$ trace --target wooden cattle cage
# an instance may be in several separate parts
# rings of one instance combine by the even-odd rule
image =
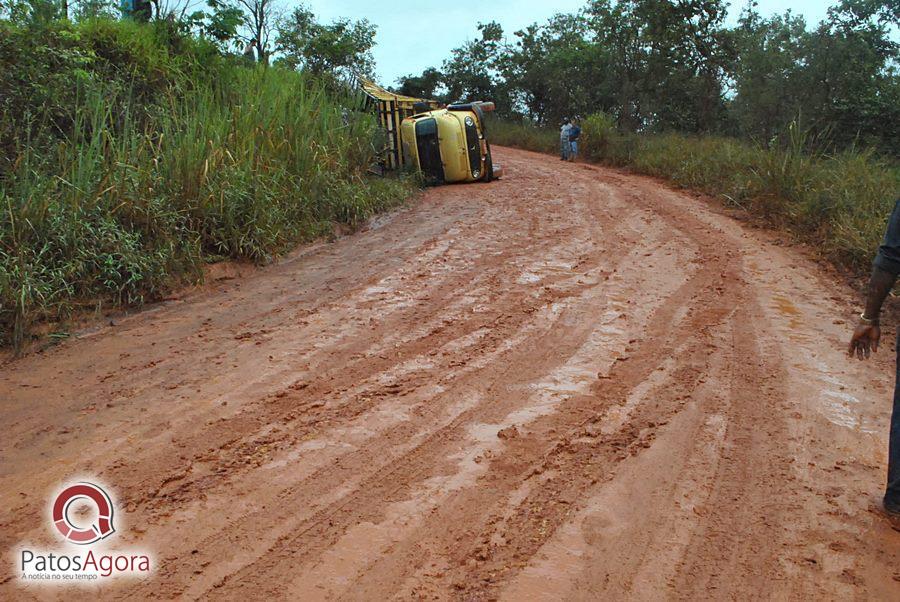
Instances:
[[[368,79],[356,76],[357,87],[364,92],[370,103],[376,110],[379,121],[387,136],[387,145],[382,155],[382,166],[389,170],[397,169],[404,164],[404,153],[400,130],[400,124],[404,118],[429,110],[440,108],[440,104],[436,101],[417,98],[396,94],[388,91]]]

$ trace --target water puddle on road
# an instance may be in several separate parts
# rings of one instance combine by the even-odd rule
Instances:
[[[525,284],[536,283],[541,281],[542,277],[536,274],[529,272],[523,272],[517,280],[517,284]]]
[[[820,407],[824,416],[831,422],[840,426],[866,433],[875,433],[879,432],[873,421],[865,418],[860,399],[844,390],[848,386],[830,373],[827,366],[818,359],[812,362],[819,371],[818,378],[822,385],[820,389],[822,403]]]
[[[825,334],[816,329],[816,325],[804,320],[802,316],[815,315],[815,311],[801,303],[800,307],[786,294],[774,294],[769,298],[768,305],[776,313],[770,314],[774,324],[786,339],[791,341],[789,357],[793,357],[789,375],[800,388],[800,395],[812,401],[812,407],[833,424],[864,433],[877,433],[878,429],[873,420],[866,417],[865,404],[858,397],[846,392],[849,386],[836,376],[833,366],[838,364],[838,360],[832,361],[828,356],[836,352],[828,342]],[[820,354],[826,359],[819,359]]]
[[[794,331],[801,326],[801,311],[795,306],[793,302],[786,297],[777,295],[772,298],[774,308],[781,314],[788,318],[787,326]],[[795,331],[792,335],[798,336]],[[806,338],[801,336],[801,338]]]

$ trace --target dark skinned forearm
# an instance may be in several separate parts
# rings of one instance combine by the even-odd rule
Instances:
[[[874,266],[868,285],[867,300],[864,316],[869,319],[877,321],[884,301],[894,285],[896,278],[893,274]]]

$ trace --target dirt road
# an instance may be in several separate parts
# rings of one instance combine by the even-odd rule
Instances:
[[[900,595],[900,537],[870,511],[882,488],[892,369],[891,344],[869,364],[849,363],[843,355],[854,297],[795,251],[729,217],[713,205],[643,178],[519,151],[497,150],[508,176],[495,184],[441,187],[356,235],[300,251],[277,265],[225,280],[1,369],[4,434],[0,446],[0,544],[8,551],[25,542],[53,545],[46,503],[60,483],[88,475],[110,486],[120,512],[113,547],[146,547],[159,565],[153,578],[64,593],[86,598],[341,599],[897,599]],[[63,590],[21,586],[9,553],[0,570],[0,599],[62,596]]]

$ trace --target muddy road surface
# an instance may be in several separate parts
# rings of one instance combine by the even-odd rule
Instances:
[[[495,184],[440,187],[354,236],[302,249],[274,266],[226,279],[1,368],[3,435],[0,445],[1,598],[296,600],[338,599],[591,600],[900,599],[900,537],[874,513],[884,479],[893,358],[890,343],[870,363],[848,362],[843,351],[854,319],[855,295],[795,250],[727,215],[718,206],[644,178],[520,151],[496,150],[508,176]],[[117,529],[109,548],[152,550],[156,569],[151,579],[115,581],[92,589],[51,589],[16,579],[16,547],[57,545],[46,507],[61,483],[90,477],[108,486],[117,506]]]

